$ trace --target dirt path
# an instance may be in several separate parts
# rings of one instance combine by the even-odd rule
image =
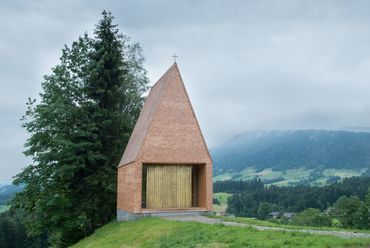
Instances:
[[[221,219],[212,218],[204,216],[172,216],[168,217],[161,217],[168,220],[172,220],[186,222],[196,222],[208,224],[222,224],[228,226],[251,227],[261,231],[266,230],[280,231],[308,233],[312,234],[325,235],[335,236],[343,238],[370,238],[370,234],[366,233],[362,233],[347,231],[333,231],[306,229],[294,229],[275,227],[262,226],[244,223],[241,223],[221,220]]]

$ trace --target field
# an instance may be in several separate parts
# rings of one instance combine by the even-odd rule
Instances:
[[[220,175],[215,176],[212,181],[235,180],[250,180],[256,178],[260,179],[265,182],[266,185],[271,185],[286,186],[290,185],[299,184],[303,182],[307,182],[310,178],[311,173],[316,171],[312,169],[305,169],[304,167],[282,171],[277,171],[267,168],[261,171],[257,171],[253,168],[249,167],[238,173],[227,173]],[[315,180],[311,180],[309,184],[322,186],[326,184],[326,181],[329,177],[336,176],[343,178],[355,176],[359,176],[363,173],[365,169],[338,169],[328,168],[320,171],[321,176],[318,176]]]
[[[227,201],[228,197],[232,195],[232,194],[220,192],[219,193],[215,193],[214,192],[213,197],[218,199],[220,201],[220,205],[216,204],[213,204],[213,207],[214,211],[219,212],[225,212],[227,207]]]
[[[0,213],[7,211],[9,208],[9,206],[5,205],[0,205]]]
[[[327,248],[332,247],[369,247],[370,243],[370,239],[346,239],[328,236],[322,236],[310,234],[294,232],[274,231],[258,231],[252,228],[235,227],[219,225],[211,225],[192,222],[178,222],[154,218],[145,218],[138,221],[122,223],[112,222],[104,226],[98,230],[92,235],[76,244],[73,248],[81,248],[85,247],[89,248],[96,247],[116,248],[121,247],[166,247],[170,248],[181,247],[267,247],[323,247]]]

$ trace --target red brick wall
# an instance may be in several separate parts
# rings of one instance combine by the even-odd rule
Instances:
[[[117,208],[128,212],[137,213],[141,213],[141,186],[142,168],[140,163],[136,162],[118,168],[117,196]]]

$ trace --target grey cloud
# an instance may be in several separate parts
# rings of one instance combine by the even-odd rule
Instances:
[[[336,128],[346,126],[369,126],[370,120],[370,82],[370,15],[370,3],[366,1],[297,1],[293,0],[235,1],[208,0],[202,1],[174,1],[164,0],[142,1],[71,1],[9,1],[3,1],[0,10],[0,117],[0,156],[4,159],[1,164],[0,181],[8,180],[30,162],[22,154],[22,147],[27,135],[20,125],[19,119],[25,111],[25,103],[28,96],[37,97],[42,79],[57,62],[63,44],[69,44],[87,30],[90,34],[103,9],[112,11],[122,32],[129,35],[143,47],[149,77],[153,84],[165,72],[172,62],[171,54],[175,52],[179,55],[178,63],[207,142],[212,147],[241,132],[258,129],[293,128]]]

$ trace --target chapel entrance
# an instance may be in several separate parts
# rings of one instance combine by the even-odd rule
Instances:
[[[187,208],[198,207],[198,188],[199,183],[198,170],[198,166],[190,165],[170,165],[166,164],[164,165],[143,165],[143,172],[142,201],[143,208],[150,209],[183,209]]]

